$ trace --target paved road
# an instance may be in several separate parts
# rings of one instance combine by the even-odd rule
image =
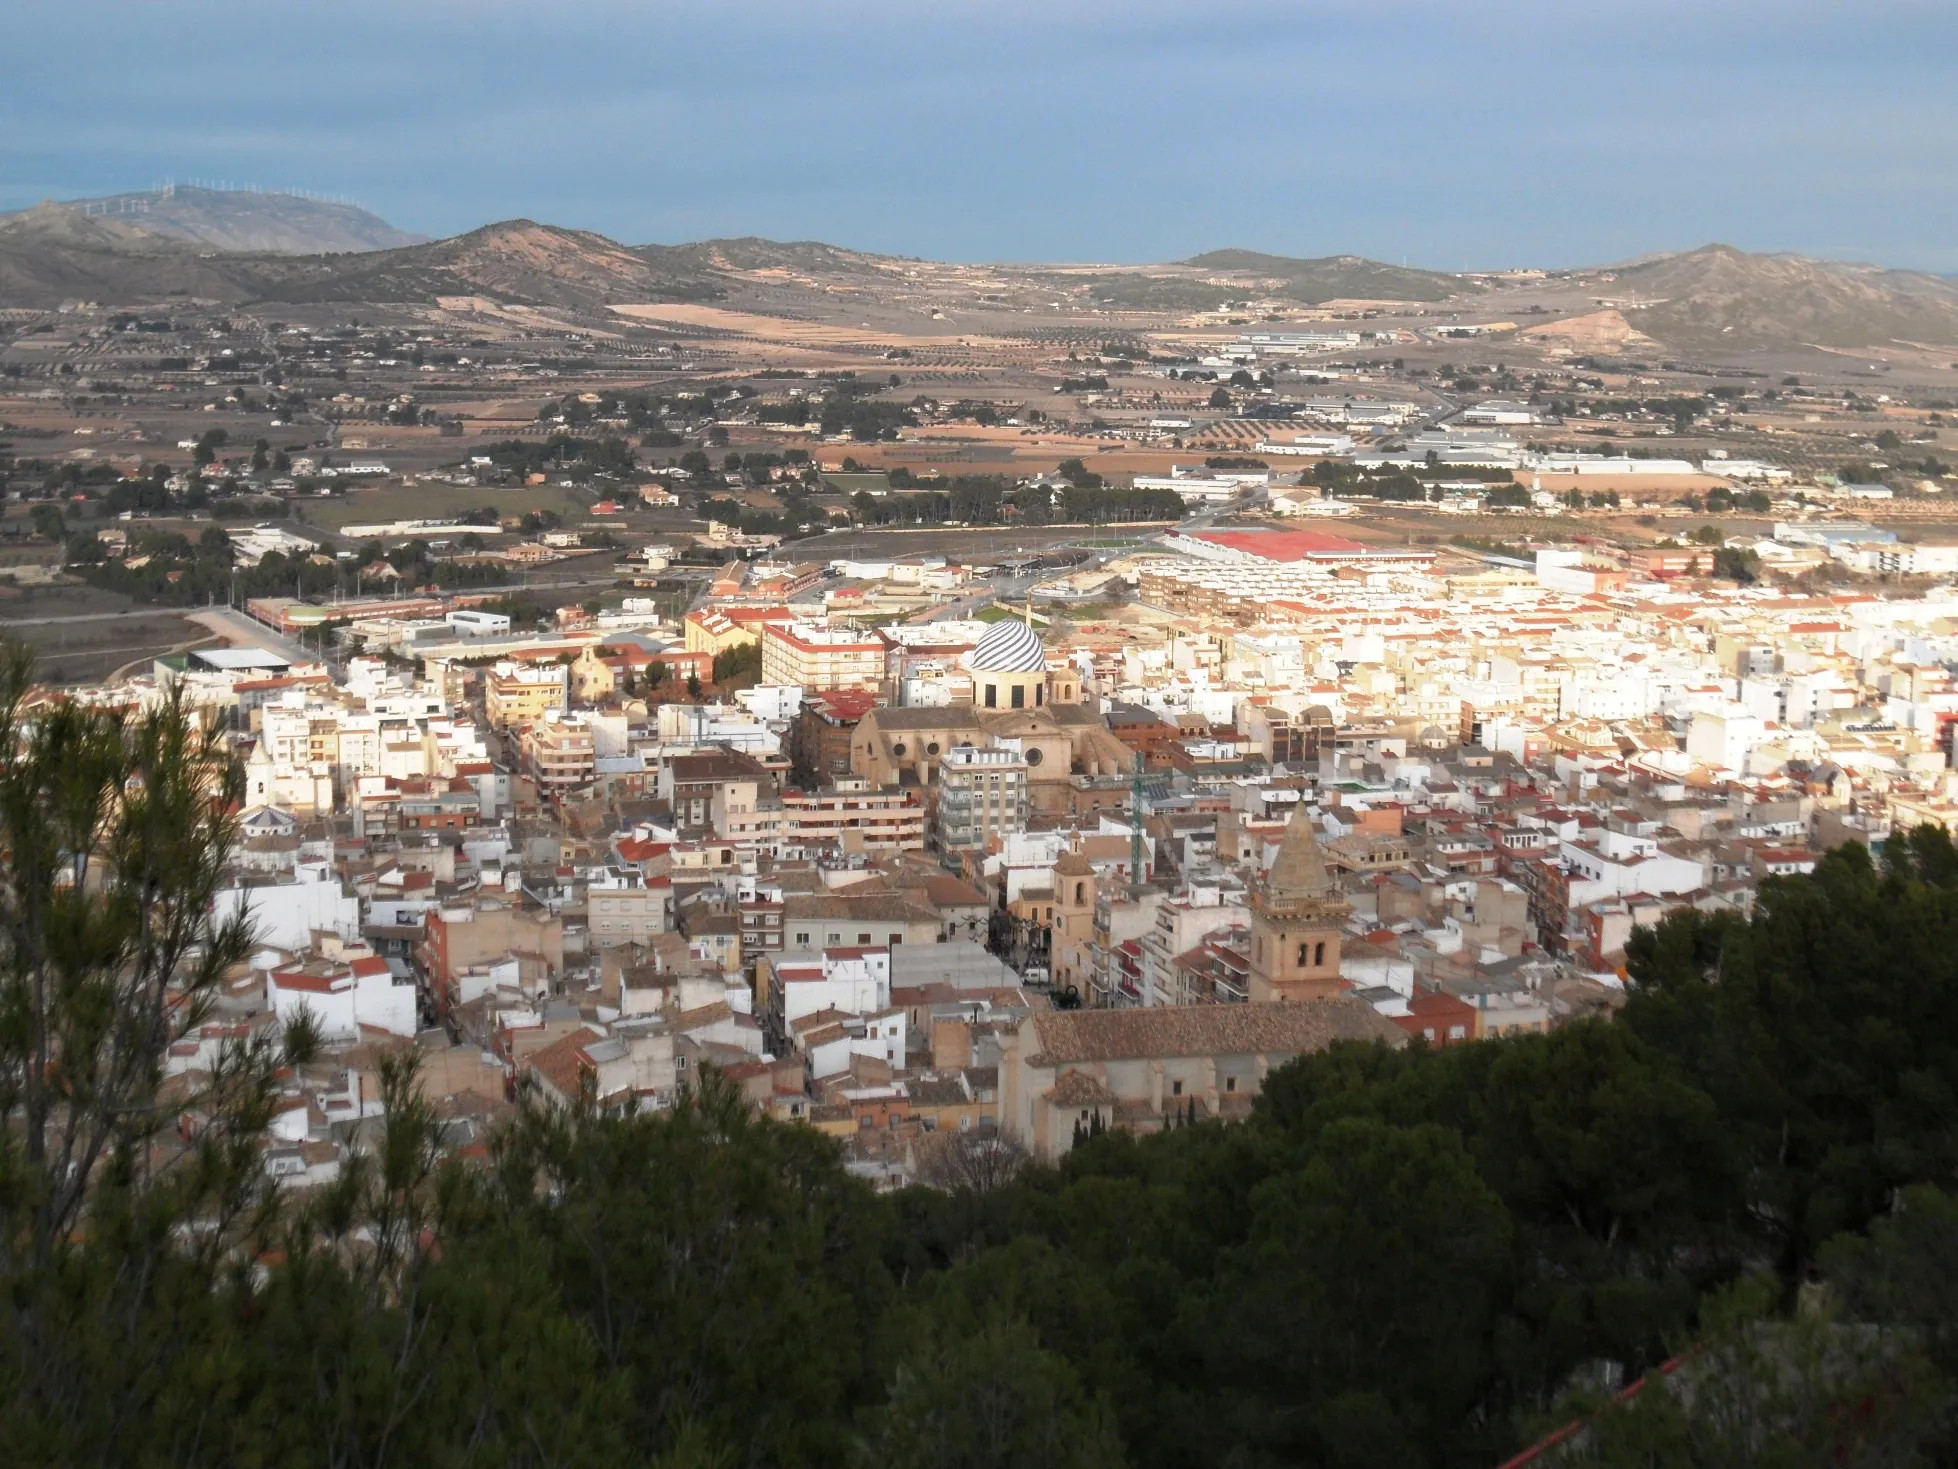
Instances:
[[[295,661],[315,662],[321,657],[317,650],[303,647],[295,641],[260,623],[243,612],[228,608],[185,609],[183,615],[239,645],[264,648]]]
[[[103,622],[111,622],[128,618],[140,611],[132,607],[118,612],[33,618],[0,618],[0,626],[13,627],[32,627]],[[141,609],[147,611],[153,611],[157,609]],[[162,609],[169,612],[175,609]]]

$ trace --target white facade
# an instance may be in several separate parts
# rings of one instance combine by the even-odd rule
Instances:
[[[359,938],[361,917],[359,900],[344,893],[339,880],[328,875],[322,867],[301,865],[296,883],[222,890],[213,897],[214,919],[221,924],[243,909],[254,921],[257,942],[289,950],[305,949],[315,931],[328,930],[349,941]]]

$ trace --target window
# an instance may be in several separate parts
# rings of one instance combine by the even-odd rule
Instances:
[[[901,741],[893,744],[892,749],[893,756],[902,757],[907,753],[907,745]]]
[[[1084,904],[1085,883],[1077,881],[1075,885],[1075,890],[1074,903],[1078,906]]]
[[[926,754],[929,756],[935,756],[940,753],[941,747],[939,741],[929,741],[926,746]]]
[[[1454,1040],[1462,1040],[1466,1038],[1465,1026],[1455,1025],[1449,1028],[1449,1039]],[[1425,1032],[1431,1039],[1434,1033],[1430,1030]]]
[[[889,946],[896,946],[902,943],[902,935],[898,934],[891,934],[888,941]]]
[[[997,688],[995,684],[988,683],[984,689],[984,706],[988,708],[997,707]]]
[[[1036,705],[1040,705],[1044,703],[1044,686],[1035,686],[1035,701]]]
[[[1237,1078],[1233,1076],[1226,1078],[1226,1083],[1225,1088],[1226,1092],[1233,1093],[1237,1090]]]
[[[1037,746],[1026,750],[1024,755],[1025,763],[1030,767],[1036,767],[1041,764],[1044,758],[1044,752]]]
[[[860,946],[868,946],[872,941],[872,935],[867,932],[862,932],[857,935],[857,944]]]
[[[1176,1096],[1183,1096],[1184,1084],[1182,1080],[1175,1080],[1172,1085],[1172,1093]]]
[[[1300,942],[1298,946],[1297,963],[1299,967],[1307,967],[1310,962],[1309,955],[1310,945],[1306,942]]]
[[[1326,943],[1322,942],[1315,943],[1313,963],[1315,967],[1324,964]]]
[[[1016,684],[1011,687],[1011,707],[1018,709],[1025,707],[1025,689],[1023,685]]]
[[[807,946],[810,941],[810,935],[806,932],[799,932],[795,935],[796,943],[800,946]]]
[[[686,1070],[688,1063],[688,1057],[683,1054],[676,1056],[675,1061],[676,1070]]]

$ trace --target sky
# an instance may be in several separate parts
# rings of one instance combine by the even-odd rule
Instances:
[[[758,234],[941,260],[1158,262],[1229,245],[1304,257],[1344,252],[1447,270],[1602,263],[1711,241],[1958,273],[1958,5],[1949,0],[1341,0],[448,0],[6,0],[0,90],[0,210],[197,178],[348,194],[400,227],[439,236],[518,216],[597,231],[632,244]]]

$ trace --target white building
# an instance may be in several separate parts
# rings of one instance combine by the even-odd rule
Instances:
[[[1747,757],[1765,736],[1762,719],[1737,703],[1719,711],[1700,710],[1693,713],[1687,735],[1686,752],[1690,759],[1724,770],[1746,772]]]
[[[361,918],[359,899],[345,894],[338,879],[330,875],[323,863],[301,863],[297,870],[297,880],[291,883],[221,890],[213,896],[214,921],[222,924],[241,911],[247,912],[254,924],[256,942],[288,950],[306,949],[316,931],[329,931],[348,941],[359,938]]]
[[[342,1045],[359,1041],[363,1028],[401,1037],[414,1037],[418,1025],[417,989],[412,979],[395,977],[384,959],[367,953],[344,961],[310,960],[273,968],[267,975],[267,1002],[282,1026],[291,1025],[301,1012],[308,1013],[326,1041]]]

